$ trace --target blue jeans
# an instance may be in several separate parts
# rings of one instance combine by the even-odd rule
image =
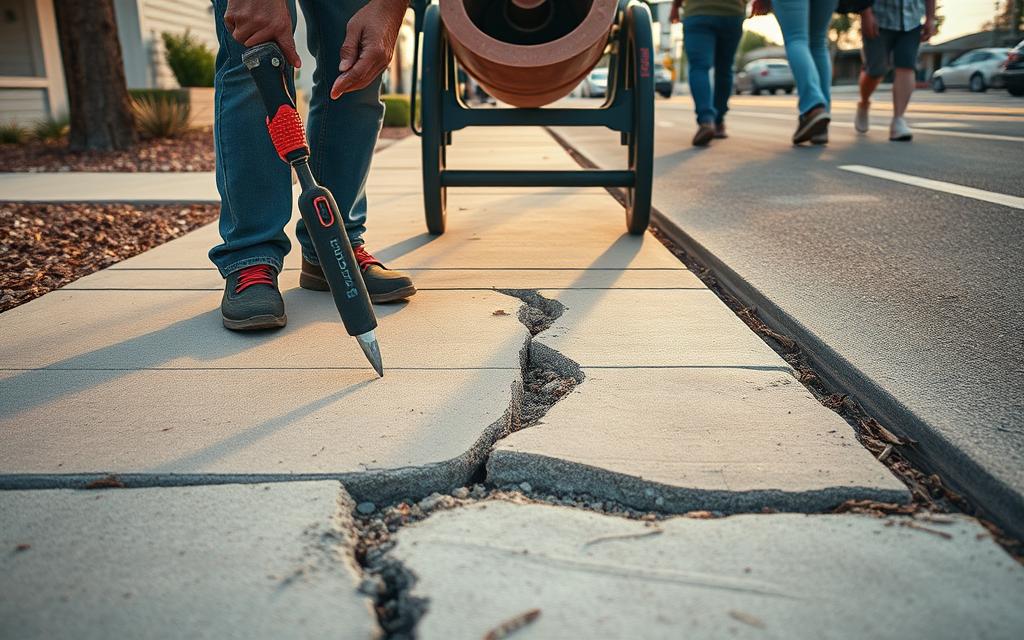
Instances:
[[[688,81],[695,108],[698,123],[721,123],[728,109],[728,102],[733,86],[733,65],[737,48],[742,35],[743,16],[694,15],[684,17],[684,43],[688,64]],[[714,83],[713,98],[708,72],[714,66]]]
[[[293,197],[290,167],[277,156],[266,129],[266,112],[251,78],[240,57],[245,48],[232,38],[222,21],[228,0],[213,0],[220,49],[216,60],[214,137],[216,156],[216,181],[222,199],[219,227],[223,243],[214,247],[208,254],[223,276],[255,264],[268,264],[280,271],[291,244],[284,231],[293,213]],[[362,244],[367,206],[365,184],[383,116],[383,105],[380,100],[380,78],[361,91],[344,94],[339,100],[330,100],[330,87],[336,78],[341,47],[349,18],[366,4],[366,0],[300,0],[308,28],[308,47],[317,60],[306,131],[312,151],[311,170],[318,180],[333,192],[353,246]],[[301,219],[296,232],[304,256],[316,263],[316,254]],[[289,0],[294,22],[295,0]]]
[[[820,105],[830,110],[830,89],[832,81],[831,59],[828,47],[827,32],[838,0],[773,0],[774,11],[784,37],[786,54],[794,76],[799,95],[799,112],[803,114]]]

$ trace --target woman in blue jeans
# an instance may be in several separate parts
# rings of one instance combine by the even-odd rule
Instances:
[[[685,0],[683,25],[684,29],[684,45],[688,63],[688,80],[695,107],[698,129],[691,143],[696,146],[705,146],[714,138],[726,138],[724,122],[733,85],[733,63],[742,32],[746,0]],[[684,4],[684,0],[673,0],[671,22],[679,22],[679,7]],[[713,93],[709,75],[714,66],[714,84]]]
[[[828,140],[828,127],[830,120],[830,89],[832,80],[831,59],[828,47],[827,33],[838,0],[754,0],[752,15],[765,15],[773,8],[783,35],[787,57],[795,79],[799,95],[799,115],[797,128],[792,139],[794,145],[809,142],[824,145]]]

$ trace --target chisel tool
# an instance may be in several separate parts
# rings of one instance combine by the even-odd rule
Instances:
[[[265,43],[247,49],[241,57],[254,80],[267,111],[267,127],[278,156],[294,169],[302,190],[298,200],[299,211],[312,240],[318,259],[347,332],[356,338],[364,354],[379,376],[384,376],[379,346],[375,334],[377,323],[363,279],[350,242],[342,224],[342,217],[331,191],[317,183],[309,168],[310,149],[307,143],[303,124],[296,110],[291,81],[292,69],[275,43]]]

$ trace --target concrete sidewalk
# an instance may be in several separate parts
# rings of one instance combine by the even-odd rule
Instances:
[[[298,253],[289,255],[281,280],[289,316],[289,327],[276,333],[234,334],[219,326],[220,279],[204,256],[217,237],[214,224],[0,315],[0,488],[9,490],[4,545],[29,544],[48,500],[75,503],[74,489],[113,472],[130,487],[124,500],[138,501],[140,518],[165,494],[190,490],[177,485],[339,480],[338,500],[383,504],[457,490],[484,474],[494,484],[523,484],[542,494],[582,493],[637,509],[676,513],[702,509],[728,513],[824,512],[848,499],[902,502],[909,498],[907,488],[857,443],[852,427],[811,397],[784,361],[761,341],[654,238],[626,236],[621,208],[602,190],[467,189],[449,194],[449,233],[428,236],[422,218],[418,139],[405,139],[377,155],[368,188],[371,211],[368,247],[392,266],[411,271],[422,291],[407,304],[378,307],[379,333],[387,375],[378,381],[338,321],[329,296],[297,288]],[[453,167],[576,169],[574,161],[541,129],[458,132],[450,156]],[[533,426],[523,427],[524,378],[537,369],[580,383]],[[1009,583],[986,592],[997,612],[1024,593],[1020,568],[986,537],[980,571],[1009,571]],[[0,557],[0,570],[43,571],[59,582],[63,564],[78,561],[63,552],[44,555],[27,551]],[[19,607],[17,637],[66,637],[82,629],[48,627],[41,622],[57,598]],[[944,580],[913,585],[919,599],[955,597],[955,562],[937,569]],[[145,618],[126,615],[118,627],[90,627],[91,635],[132,635]],[[575,513],[566,508],[552,516],[554,539],[573,529]],[[233,504],[238,487],[205,487],[209,499]],[[223,540],[225,547],[249,544],[253,531],[248,523]],[[273,504],[248,500],[254,517],[273,518]],[[171,580],[204,580],[184,567],[167,567]],[[223,571],[248,576],[253,568],[243,555]],[[377,622],[369,616],[346,637],[368,637]],[[794,627],[789,635],[781,618],[779,635],[817,637],[810,628]],[[281,554],[301,553],[300,535],[278,547]],[[83,514],[70,507],[64,526],[70,534]],[[238,633],[266,637],[255,618]],[[571,588],[571,565],[551,583]],[[566,634],[567,628],[547,627],[530,638]],[[549,326],[534,337],[528,329],[540,315]],[[164,612],[186,605],[173,601],[149,604]],[[807,543],[829,546],[828,528]],[[964,540],[984,530],[966,520]],[[737,550],[724,544],[709,551],[726,557]],[[445,604],[425,618],[452,613]],[[216,509],[196,514],[199,527]],[[713,523],[686,522],[696,532]],[[478,517],[459,508],[450,517]],[[315,508],[307,520],[324,518]]]

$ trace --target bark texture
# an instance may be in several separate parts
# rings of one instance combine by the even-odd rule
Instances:
[[[113,0],[53,0],[68,94],[70,128],[69,145],[72,150],[121,150],[131,147],[137,140],[130,99],[127,89],[122,54],[119,41]]]

